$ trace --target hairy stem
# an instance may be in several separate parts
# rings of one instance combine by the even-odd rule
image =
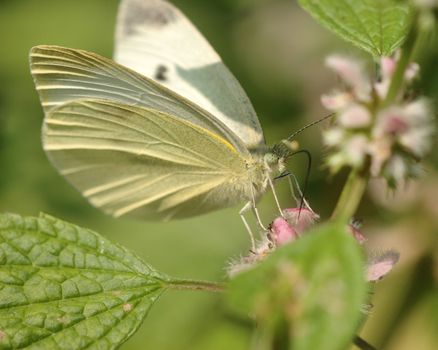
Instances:
[[[169,289],[178,290],[206,291],[209,292],[223,292],[225,289],[225,285],[220,283],[204,281],[200,281],[183,279],[174,279],[167,283],[166,285]]]

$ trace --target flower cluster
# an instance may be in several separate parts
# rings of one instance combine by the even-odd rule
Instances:
[[[326,162],[332,173],[336,173],[340,168],[347,166],[358,169],[369,166],[371,175],[376,177],[383,176],[387,179],[389,184],[394,186],[402,180],[415,176],[418,172],[417,161],[424,157],[431,146],[433,130],[432,113],[428,103],[424,98],[414,99],[407,99],[405,90],[400,92],[393,103],[388,105],[386,100],[391,83],[397,67],[398,57],[382,57],[380,64],[380,80],[372,81],[367,75],[363,63],[341,56],[330,56],[326,62],[327,66],[336,72],[344,84],[344,88],[322,96],[322,104],[336,115],[334,125],[324,133],[324,141],[331,151]],[[404,90],[409,86],[418,74],[419,68],[417,64],[411,63],[404,72],[403,81]]]
[[[268,231],[262,240],[250,254],[236,261],[231,262],[228,268],[228,275],[232,277],[253,267],[263,260],[276,249],[287,244],[291,244],[305,234],[312,228],[319,218],[319,216],[309,208],[290,208],[283,210],[282,215],[274,219],[270,225]],[[374,282],[381,279],[392,270],[393,266],[397,263],[400,255],[396,252],[391,250],[378,254],[374,254],[370,256],[364,270],[364,274],[367,281]],[[353,222],[346,228],[346,234],[351,234],[361,246],[366,240],[361,231],[357,222]]]

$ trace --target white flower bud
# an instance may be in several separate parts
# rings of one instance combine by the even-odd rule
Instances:
[[[337,119],[340,125],[346,128],[356,129],[357,128],[363,128],[369,126],[371,122],[371,115],[367,108],[357,104],[352,104],[341,113],[338,115]]]
[[[409,64],[405,72],[405,78],[406,82],[410,83],[411,82],[418,76],[420,70],[420,66],[416,63],[414,62]]]
[[[357,98],[362,101],[371,101],[371,84],[362,64],[359,62],[350,58],[345,57],[337,55],[331,55],[326,60],[326,65],[337,73],[344,82],[350,87]]]
[[[410,120],[412,124],[417,125],[426,123],[431,124],[431,119],[432,114],[430,105],[426,99],[419,99],[407,104],[404,108],[404,112],[409,120]]]
[[[345,158],[347,164],[355,168],[358,168],[362,166],[364,162],[368,149],[368,138],[362,134],[358,134],[353,136],[347,141],[343,147],[342,152],[344,154]]]
[[[432,143],[432,139],[431,137],[434,131],[432,127],[416,127],[418,128],[413,128],[399,137],[399,142],[404,148],[408,150],[414,155],[419,158],[421,158],[431,149]]]
[[[382,170],[382,168],[386,161],[390,158],[391,154],[392,146],[392,142],[387,138],[378,138],[370,143],[368,152],[371,156],[371,164],[370,171],[372,176],[379,176]]]
[[[321,96],[321,101],[324,107],[332,111],[338,111],[346,107],[353,99],[352,95],[348,93],[344,92],[335,92],[331,94],[325,94]]]
[[[345,133],[343,129],[334,127],[327,130],[323,133],[323,141],[326,146],[331,147],[339,145],[343,140],[345,136]]]
[[[409,172],[407,164],[403,157],[399,155],[395,155],[390,158],[385,168],[384,174],[387,179],[391,183],[398,184],[402,182],[409,174]]]

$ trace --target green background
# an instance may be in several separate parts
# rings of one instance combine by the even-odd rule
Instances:
[[[238,207],[187,220],[166,223],[142,222],[108,217],[91,207],[50,165],[41,147],[40,131],[43,114],[29,73],[28,52],[33,45],[53,44],[93,51],[108,57],[112,56],[114,27],[118,0],[0,0],[0,142],[0,211],[16,212],[25,215],[36,215],[41,211],[97,231],[129,248],[157,269],[173,276],[213,280],[225,279],[227,263],[247,252],[249,240],[238,216]],[[320,104],[320,95],[331,90],[337,80],[323,65],[325,56],[333,51],[359,56],[363,55],[323,29],[291,0],[193,0],[189,1],[174,1],[200,29],[219,53],[246,90],[258,113],[268,144],[273,144],[302,126],[327,114]],[[438,341],[436,334],[438,327],[438,251],[436,247],[438,226],[438,177],[437,173],[438,153],[433,151],[427,163],[424,178],[417,184],[408,188],[408,194],[391,201],[378,199],[379,189],[365,199],[359,214],[364,220],[364,234],[370,238],[368,245],[371,252],[395,247],[403,257],[393,274],[376,286],[373,311],[363,329],[363,336],[375,345],[388,349],[434,349]],[[140,330],[124,345],[122,349],[247,349],[251,341],[250,330],[244,321],[233,317],[223,306],[220,296],[190,292],[173,292],[165,295],[154,307]],[[322,165],[325,150],[320,142],[323,124],[309,129],[298,137],[301,146],[312,152],[313,164],[308,192],[310,203],[323,219],[329,216],[341,188],[345,174],[330,179]],[[422,80],[418,88],[438,103],[438,44],[435,36],[430,47],[419,59],[423,66]],[[267,195],[260,205],[262,216],[267,223],[276,215],[271,195]],[[289,167],[303,183],[305,174],[305,161],[297,156],[289,162]],[[296,206],[285,186],[280,186],[279,192],[283,207]]]

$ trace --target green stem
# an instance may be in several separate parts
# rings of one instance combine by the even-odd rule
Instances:
[[[222,292],[226,289],[224,284],[212,282],[182,279],[174,279],[169,282],[165,284],[169,289],[178,290],[206,291],[211,292]]]
[[[384,108],[389,106],[396,99],[398,94],[400,90],[403,86],[405,73],[407,68],[409,64],[417,42],[416,20],[414,20],[411,30],[401,50],[401,54],[397,64],[397,66],[393,76],[385,99],[382,103],[381,107]]]
[[[332,216],[332,220],[336,220],[348,222],[355,213],[359,205],[365,191],[369,176],[368,171],[363,171],[353,170],[350,174]],[[417,16],[415,16],[412,27],[404,44],[401,51],[401,55],[398,61],[397,66],[391,81],[386,97],[379,107],[384,108],[392,104],[396,99],[405,81],[404,76],[416,46],[418,36],[416,26]]]
[[[356,211],[359,205],[365,191],[368,181],[368,173],[356,171],[353,170],[350,174],[348,179],[346,183],[336,206],[331,219],[335,221],[339,221],[347,223],[352,218]]]

